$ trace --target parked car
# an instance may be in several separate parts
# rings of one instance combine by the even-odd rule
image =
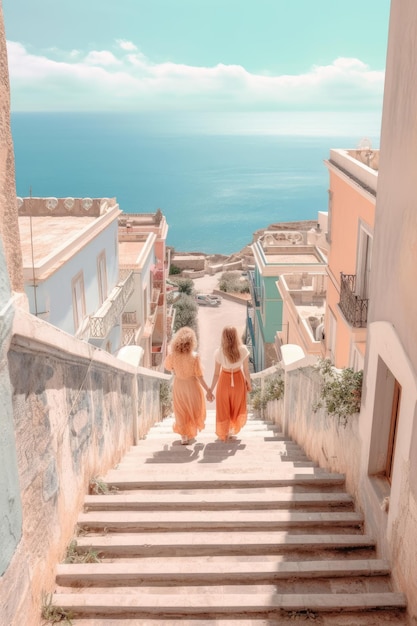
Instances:
[[[221,303],[221,298],[218,296],[211,294],[197,294],[196,297],[196,301],[198,305],[205,306],[212,306],[216,307],[220,305]]]

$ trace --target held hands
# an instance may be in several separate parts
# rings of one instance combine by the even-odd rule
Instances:
[[[206,395],[207,400],[210,402],[212,402],[213,401],[215,397],[211,389],[208,389]]]

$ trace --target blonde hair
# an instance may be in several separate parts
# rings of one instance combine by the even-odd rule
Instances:
[[[240,353],[239,349],[241,342],[236,328],[232,326],[228,326],[223,329],[222,333],[221,342],[221,346],[224,354],[228,360],[232,363],[239,361],[240,357]]]
[[[172,353],[182,354],[187,353],[191,353],[197,346],[197,341],[195,332],[189,327],[186,326],[179,329],[176,333],[171,342],[171,347]]]

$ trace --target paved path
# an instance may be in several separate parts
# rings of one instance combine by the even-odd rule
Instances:
[[[214,368],[214,352],[220,343],[221,332],[224,326],[229,325],[235,325],[238,329],[239,333],[243,333],[246,326],[246,303],[242,304],[223,299],[222,304],[218,307],[208,307],[200,306],[198,314],[199,336],[199,351],[204,371],[206,381],[209,385],[212,379]],[[194,280],[196,292],[209,293],[218,288],[220,274],[213,276],[206,276]]]

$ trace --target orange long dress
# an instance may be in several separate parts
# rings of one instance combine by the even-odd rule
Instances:
[[[198,432],[204,429],[206,416],[206,406],[204,393],[198,379],[203,374],[200,359],[196,353],[184,354],[174,354],[167,354],[164,365],[168,371],[173,371],[174,375],[173,388],[173,405],[175,420],[173,427],[174,432],[180,435],[191,439],[195,438]]]
[[[246,346],[241,346],[240,350],[241,354],[241,360],[236,364],[229,363],[219,348],[215,354],[216,361],[221,364],[221,368],[217,385],[216,394],[216,434],[221,440],[226,440],[230,434],[237,434],[247,422],[247,390],[245,377],[242,369],[242,363],[249,353]]]

